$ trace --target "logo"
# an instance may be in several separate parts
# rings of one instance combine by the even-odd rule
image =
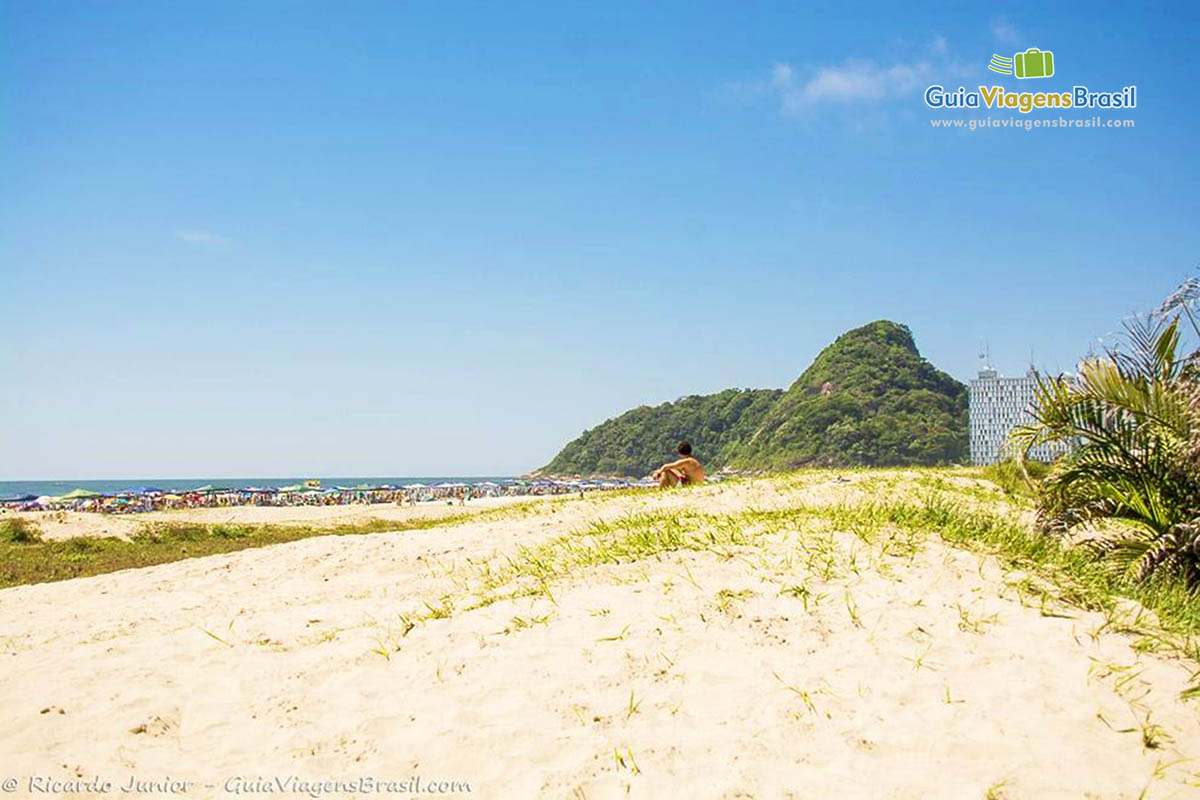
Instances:
[[[1052,51],[1042,51],[1034,46],[1022,53],[1016,53],[1010,58],[994,54],[989,62],[988,69],[999,74],[1012,75],[1019,79],[1045,78],[1053,76],[1055,72],[1054,57]]]
[[[1095,91],[1082,83],[1054,88],[1053,84],[1037,91],[1011,90],[999,85],[980,85],[974,90],[959,85],[956,90],[937,83],[926,88],[924,96],[926,106],[933,109],[996,110],[1014,110],[1021,114],[1056,113],[1066,109],[1086,110],[1132,109],[1137,107],[1137,86],[1132,84],[1113,91]],[[1021,79],[1050,78],[1057,76],[1054,52],[1032,47],[1009,57],[993,54],[988,64],[989,71]]]

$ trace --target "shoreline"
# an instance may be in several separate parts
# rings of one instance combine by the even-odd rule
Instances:
[[[171,509],[124,514],[105,514],[88,511],[10,511],[0,516],[0,520],[21,519],[33,524],[44,539],[54,541],[82,537],[113,537],[125,540],[150,526],[189,523],[204,525],[252,525],[328,527],[360,523],[370,520],[387,520],[399,522],[448,516],[474,510],[484,510],[538,499],[530,496],[475,497],[461,505],[456,501],[433,501],[401,506],[386,503],[306,506],[274,506],[248,505]]]

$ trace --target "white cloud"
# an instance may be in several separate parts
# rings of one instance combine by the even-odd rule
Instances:
[[[175,237],[181,241],[192,244],[211,246],[216,246],[229,244],[231,240],[227,237],[208,231],[192,229],[179,229],[174,232]]]
[[[991,22],[991,32],[996,41],[1008,45],[1017,44],[1021,38],[1020,32],[1005,18],[1002,17]]]
[[[947,39],[941,35],[935,35],[922,43],[900,44],[901,49],[908,51],[908,57],[901,56],[891,63],[881,63],[872,59],[850,59],[839,64],[803,65],[781,62],[774,64],[768,76],[763,80],[726,84],[734,96],[752,100],[766,96],[776,98],[783,114],[796,117],[810,117],[822,108],[853,109],[860,119],[890,119],[893,115],[885,112],[893,101],[912,99],[919,103],[921,90],[931,83],[958,81],[977,75],[982,66],[974,61],[963,61],[954,55]]]
[[[934,73],[933,65],[924,61],[880,66],[869,60],[851,60],[839,65],[818,67],[809,71],[807,78],[800,78],[792,65],[778,62],[772,69],[770,88],[779,98],[784,112],[799,114],[822,104],[848,104],[858,102],[878,101],[908,93],[916,89]]]

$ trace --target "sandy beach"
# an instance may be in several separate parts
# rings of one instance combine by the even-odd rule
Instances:
[[[387,503],[319,506],[264,506],[248,505],[157,511],[132,514],[108,514],[72,511],[8,511],[3,516],[27,520],[36,525],[44,539],[67,539],[75,537],[106,537],[127,538],[146,526],[161,523],[239,524],[261,524],[329,527],[378,520],[407,521],[419,519],[432,519],[529,501],[531,497],[517,496],[474,498],[467,504],[436,501],[403,506]]]
[[[669,492],[537,501],[454,526],[356,536],[328,536],[88,578],[0,590],[0,650],[7,665],[0,686],[0,749],[23,797],[31,775],[62,781],[182,781],[188,797],[256,796],[255,782],[345,781],[324,786],[326,796],[406,796],[398,782],[419,780],[422,793],[443,780],[447,795],[492,798],[540,797],[1155,798],[1195,796],[1200,780],[1198,703],[1179,698],[1197,665],[1149,647],[1101,614],[1029,599],[1016,575],[991,558],[944,544],[935,535],[907,536],[805,522],[793,510],[838,508],[916,492],[912,473],[813,473],[785,479],[761,479]],[[367,778],[396,782],[385,795],[352,783]],[[962,487],[986,505],[991,488],[964,479]],[[97,796],[69,782],[58,786],[64,796]]]

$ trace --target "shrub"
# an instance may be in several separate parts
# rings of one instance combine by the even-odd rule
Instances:
[[[1103,356],[1082,362],[1078,376],[1066,376],[1040,381],[1035,397],[1032,423],[1013,432],[1023,457],[1032,448],[1047,442],[1070,442],[1076,447],[1056,464],[1038,489],[1039,518],[1044,530],[1060,532],[1103,520],[1123,521],[1120,531],[1097,539],[1095,546],[1140,580],[1159,572],[1177,572],[1191,585],[1200,584],[1200,469],[1196,468],[1200,445],[1200,387],[1184,368],[1189,359],[1179,357],[1180,315],[1167,319],[1153,317],[1126,324],[1130,351],[1110,350]]]
[[[0,519],[0,541],[16,543],[32,543],[41,541],[41,534],[36,524],[26,519],[18,517]]]

